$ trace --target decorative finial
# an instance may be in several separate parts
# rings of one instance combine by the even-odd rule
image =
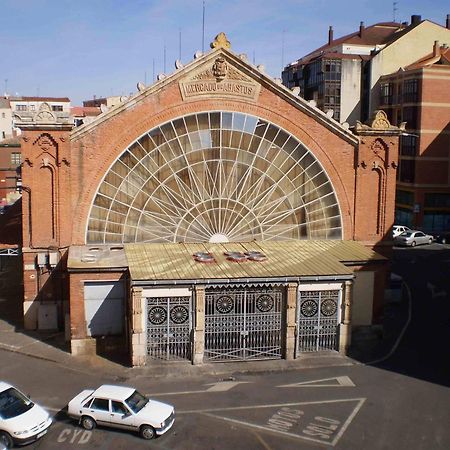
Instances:
[[[221,32],[216,36],[214,40],[209,46],[213,49],[221,48],[225,48],[227,49],[231,48],[231,44],[228,40],[224,32]]]
[[[386,114],[383,110],[378,110],[376,111],[375,111],[371,126],[372,128],[377,129],[389,129],[391,126]]]

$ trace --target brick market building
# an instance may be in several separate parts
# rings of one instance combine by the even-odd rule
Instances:
[[[22,134],[24,322],[28,329],[64,328],[73,354],[95,352],[101,344],[128,351],[132,365],[150,364],[155,360],[186,360],[197,364],[214,361],[295,358],[305,352],[324,350],[347,352],[353,326],[375,323],[381,309],[388,262],[382,254],[390,254],[389,228],[393,224],[399,128],[391,126],[384,113],[379,111],[368,125],[359,123],[353,133],[248,62],[246,56],[233,53],[223,32],[211,43],[213,49],[147,87],[139,84],[137,93],[78,129],[43,105],[30,123],[20,123]]]

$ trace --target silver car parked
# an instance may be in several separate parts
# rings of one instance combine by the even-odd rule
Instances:
[[[422,244],[431,244],[433,241],[433,236],[426,234],[421,231],[406,231],[394,238],[394,243],[397,245],[414,246]]]

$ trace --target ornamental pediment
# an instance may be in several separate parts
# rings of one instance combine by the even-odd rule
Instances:
[[[214,60],[209,62],[207,67],[203,66],[189,73],[188,77],[182,79],[179,83],[181,93],[183,100],[195,99],[213,97],[219,96],[256,101],[260,91],[260,84],[239,70],[223,55],[219,54]]]

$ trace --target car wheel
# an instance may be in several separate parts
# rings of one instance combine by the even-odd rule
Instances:
[[[96,427],[96,423],[94,419],[88,416],[83,416],[80,422],[82,427],[87,430],[92,430]]]
[[[416,241],[412,241],[411,246],[414,247],[416,246]]]
[[[14,444],[11,436],[6,432],[1,432],[0,430],[0,445],[2,445],[7,449],[12,448]]]
[[[431,237],[428,242],[430,244],[432,244],[433,240]]]
[[[152,426],[148,425],[142,425],[140,429],[140,435],[143,439],[148,440],[150,440],[156,437],[156,432],[154,428]]]
[[[443,244],[446,244],[446,239],[447,238],[443,237],[440,242]]]

